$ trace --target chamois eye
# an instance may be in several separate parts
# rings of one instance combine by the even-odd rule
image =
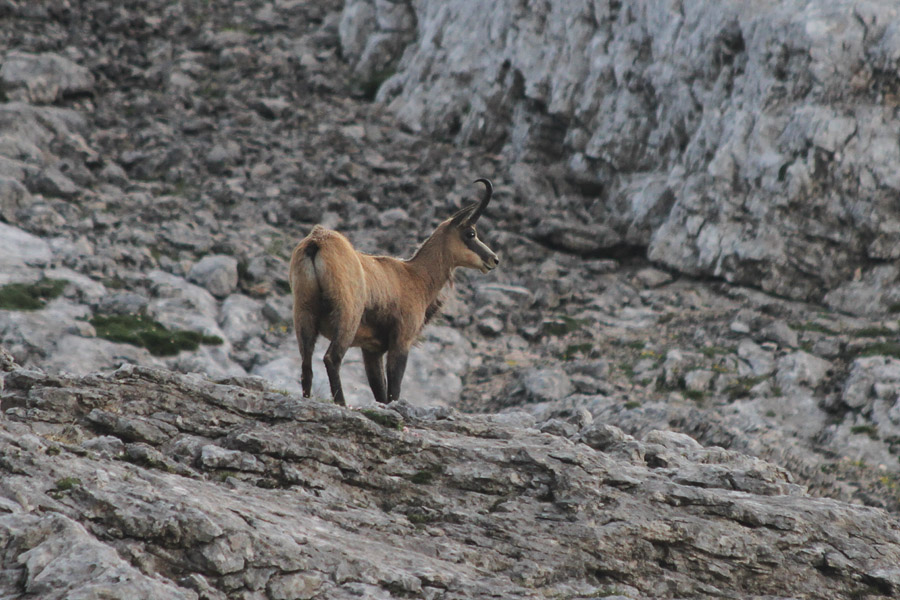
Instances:
[[[469,239],[472,239],[476,237],[476,233],[475,230],[471,229],[465,232],[465,237]]]

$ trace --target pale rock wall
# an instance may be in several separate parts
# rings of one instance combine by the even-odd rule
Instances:
[[[761,2],[600,1],[422,0],[414,2],[346,1],[341,31],[344,54],[364,77],[392,63],[396,72],[377,93],[406,127],[503,152],[509,162],[544,166],[543,172],[571,184],[556,197],[545,187],[533,187],[509,167],[521,200],[548,208],[560,205],[570,217],[585,217],[576,207],[585,205],[592,224],[613,226],[625,243],[646,248],[650,259],[685,273],[717,277],[795,298],[825,300],[835,308],[856,312],[884,311],[900,300],[897,272],[887,279],[875,268],[900,258],[900,217],[895,205],[900,186],[900,22],[896,3],[786,0]],[[415,40],[403,48],[373,57],[374,42],[385,37]],[[402,12],[404,6],[416,16],[384,26],[379,15]]]

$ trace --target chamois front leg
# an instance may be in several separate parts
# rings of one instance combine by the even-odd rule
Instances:
[[[388,396],[387,401],[390,402],[400,399],[401,387],[402,377],[403,379],[408,357],[408,350],[400,348],[389,350],[387,357],[387,376]]]
[[[383,360],[384,352],[371,352],[363,350],[363,357],[367,378],[375,399],[379,403],[388,403],[386,387],[385,374]]]

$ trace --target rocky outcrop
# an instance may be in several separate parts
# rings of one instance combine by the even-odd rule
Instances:
[[[20,368],[4,353],[0,458],[0,549],[3,597],[212,598],[329,598],[413,596],[431,598],[627,597],[631,598],[789,596],[813,595],[819,598],[891,597],[900,592],[900,525],[883,511],[807,496],[786,471],[770,463],[719,448],[705,448],[685,435],[656,430],[636,439],[587,415],[539,424],[523,412],[490,416],[464,415],[453,410],[400,403],[361,412],[263,390],[262,381],[248,377],[220,383],[151,368],[125,367],[109,375],[55,376]]]
[[[761,198],[760,185],[741,174],[763,154],[732,147],[739,169],[733,189],[674,150],[647,158],[627,134],[635,98],[655,99],[640,83],[659,74],[637,53],[631,101],[614,85],[605,97],[620,108],[616,141],[598,137],[580,152],[609,177],[590,179],[559,151],[582,142],[559,140],[559,131],[611,131],[545,115],[539,87],[521,80],[522,96],[490,96],[513,120],[458,121],[474,144],[463,146],[402,124],[370,96],[394,70],[399,78],[382,87],[385,101],[406,102],[412,92],[398,86],[411,71],[390,48],[407,47],[409,64],[416,60],[418,27],[430,26],[407,2],[379,2],[351,13],[353,3],[250,0],[213,3],[8,2],[0,6],[0,63],[36,56],[29,83],[4,82],[0,124],[0,341],[23,367],[5,379],[3,466],[1,483],[43,481],[2,495],[0,514],[16,521],[8,581],[42,596],[51,587],[132,584],[147,597],[418,595],[478,595],[488,588],[505,595],[717,595],[709,585],[737,596],[778,589],[759,547],[798,549],[783,561],[832,595],[897,594],[893,584],[830,523],[895,522],[881,512],[844,506],[835,499],[898,513],[900,490],[897,318],[878,312],[891,307],[897,270],[887,261],[825,295],[830,306],[867,307],[860,317],[758,291],[744,287],[647,264],[641,255],[688,200],[685,180],[708,175],[723,224],[734,217],[734,199]],[[502,258],[501,267],[487,276],[461,272],[440,321],[429,327],[410,358],[402,405],[369,413],[340,411],[294,398],[299,370],[286,277],[290,249],[316,222],[339,228],[363,251],[409,256],[433,225],[468,201],[476,176],[493,177],[497,194],[480,223],[482,237]],[[722,66],[693,75],[700,98],[725,98],[707,89],[712,72],[746,87],[750,64],[726,31],[720,43]],[[627,57],[623,27],[645,40],[643,13],[624,6],[614,15],[598,11],[614,37],[598,56]],[[109,330],[118,318],[137,318],[152,342],[163,329],[201,339],[189,347],[135,345],[136,331]],[[359,409],[372,403],[358,353],[349,352],[344,371],[348,404]],[[573,548],[562,568],[544,560],[552,552],[519,534],[518,509],[535,537]],[[76,546],[102,566],[93,579],[76,563],[55,561],[60,546]],[[797,509],[798,523],[819,522],[809,537],[765,523]],[[369,30],[357,41],[370,60],[344,64],[356,55],[339,41],[362,21]],[[704,148],[717,149],[717,113],[703,104]],[[311,537],[271,538],[285,512]],[[788,213],[770,231],[815,213],[786,194]],[[436,55],[480,50],[451,47],[454,22],[447,22],[447,39],[431,38]],[[369,540],[387,536],[393,552],[384,562],[370,557]],[[316,357],[314,397],[329,397],[321,356]],[[681,24],[699,53],[710,43],[699,25]],[[734,544],[726,550],[700,535],[721,525]],[[815,241],[798,233],[798,244],[845,243],[826,227]],[[745,11],[721,2],[707,12],[714,33],[722,10]],[[324,548],[329,567],[306,569],[307,558]],[[622,174],[601,162],[633,160],[639,170]],[[741,227],[772,206],[747,203]],[[481,99],[480,71],[470,71],[469,99]],[[786,52],[790,83],[802,75],[796,55]],[[229,404],[239,393],[256,404],[245,413]],[[495,19],[486,42],[496,50],[503,42]],[[610,532],[624,531],[632,551],[615,547]],[[84,68],[92,75],[73,89],[65,82]],[[877,548],[878,536],[865,523],[860,539]],[[565,33],[577,39],[587,21],[574,19]],[[641,520],[649,507],[665,516],[663,524]],[[351,546],[329,555],[328,535]],[[406,557],[419,557],[433,570],[414,571]],[[559,25],[516,33],[536,39]],[[759,27],[782,16],[758,10]],[[432,573],[455,570],[462,574],[450,583]],[[772,101],[756,113],[794,109]],[[495,415],[468,417],[438,405]],[[155,494],[173,483],[170,504]],[[27,308],[12,296],[30,289]],[[723,260],[724,276],[743,266]],[[532,563],[555,565],[550,576]]]
[[[343,52],[361,70],[373,73],[373,64],[392,64],[395,74],[382,85],[377,95],[408,128],[502,151],[506,159],[523,164],[503,174],[514,182],[518,202],[551,210],[565,222],[588,223],[605,242],[602,247],[561,246],[572,252],[606,253],[623,243],[645,248],[650,259],[688,274],[718,277],[793,298],[825,300],[836,309],[860,314],[885,313],[900,301],[897,269],[883,265],[900,257],[900,223],[893,205],[899,189],[900,154],[895,143],[900,127],[896,112],[900,50],[896,4],[887,0],[857,4],[787,0],[766,3],[765,9],[743,2],[678,2],[648,0],[635,3],[554,0],[541,3],[471,1],[382,2],[347,0],[341,30]],[[386,38],[415,40],[407,45],[380,43]],[[544,215],[524,209],[522,218],[536,220]],[[415,18],[386,19],[405,10]]]

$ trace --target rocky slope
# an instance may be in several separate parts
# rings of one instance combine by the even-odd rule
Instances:
[[[685,273],[715,276],[797,299],[824,300],[834,308],[859,314],[886,313],[900,301],[900,283],[894,262],[900,255],[900,224],[893,204],[900,188],[898,93],[900,86],[900,41],[897,4],[889,0],[868,2],[775,0],[762,3],[649,0],[634,2],[480,0],[476,2],[348,0],[341,26],[342,45],[359,75],[389,77],[377,94],[408,128],[504,151],[512,161],[554,165],[528,176],[524,167],[514,177],[520,193],[558,211],[563,223],[550,225],[543,236],[566,248],[564,233],[573,221],[604,233],[572,247],[586,253],[608,252],[623,244],[646,248],[650,258]]]
[[[79,429],[71,440],[28,412],[27,381],[64,381],[63,387],[115,386],[112,371],[127,363],[233,382],[281,406],[307,406],[283,396],[297,390],[298,363],[285,280],[289,250],[317,221],[340,228],[364,251],[409,255],[434,224],[471,198],[474,177],[492,177],[497,197],[480,223],[481,236],[504,260],[491,275],[461,273],[444,318],[428,330],[411,360],[404,388],[407,405],[438,414],[448,406],[468,412],[528,412],[533,417],[452,417],[513,434],[516,423],[580,443],[588,420],[620,428],[604,434],[643,449],[664,430],[686,433],[708,448],[685,448],[686,465],[720,460],[729,474],[758,459],[818,496],[900,511],[900,360],[894,267],[889,259],[894,222],[888,177],[864,177],[862,163],[890,171],[891,153],[877,146],[895,123],[889,109],[863,124],[860,115],[892,97],[878,61],[892,59],[889,7],[875,2],[858,9],[859,19],[834,24],[839,3],[819,6],[816,19],[784,2],[750,15],[737,3],[659,21],[656,4],[600,5],[590,21],[575,3],[551,3],[492,19],[455,14],[457,4],[333,2],[294,0],[226,2],[144,0],[129,2],[0,2],[0,199],[0,342],[30,374],[7,385],[2,426],[11,439],[31,430],[16,460],[40,462],[45,491],[67,476],[51,470],[60,457],[41,454],[59,434],[74,454],[94,436],[111,434],[139,449],[113,449],[169,465],[177,476],[206,481],[204,459],[170,452],[166,440],[187,433],[161,426],[171,409],[147,398],[153,428],[69,406]],[[782,87],[829,60],[841,64],[860,51],[869,87],[847,89],[826,69],[786,96],[771,82],[783,57]],[[840,104],[858,132],[831,155],[821,151],[839,131],[825,128],[805,147],[808,123],[847,123],[815,116]],[[234,481],[274,481],[265,453],[221,443],[237,455]],[[848,557],[851,567],[818,566],[861,592],[890,594],[890,586]],[[349,404],[358,407],[372,403],[358,357],[351,352],[344,370]],[[168,390],[199,380],[139,369],[134,389]],[[162,574],[181,586],[177,572],[140,566],[168,558],[160,547],[140,560],[124,553],[115,567]],[[790,142],[804,145],[781,179],[763,164]],[[850,33],[867,24],[860,46],[824,43],[817,27]],[[884,515],[792,494],[777,500],[795,506],[840,506],[840,515]],[[576,119],[553,103],[578,89],[588,103]],[[572,577],[597,584],[589,593],[614,593],[600,574],[574,569]],[[584,65],[572,44],[594,39],[597,65]],[[434,79],[447,89],[424,85],[426,74],[458,70],[465,60],[479,68]],[[254,584],[212,582],[219,591],[264,589],[270,573]],[[702,107],[678,100],[686,72]],[[497,56],[510,62],[504,79],[488,83]],[[359,416],[312,405],[353,428]],[[629,127],[649,114],[657,121],[638,137]],[[566,83],[568,63],[595,75]],[[770,593],[776,587],[739,588],[730,574],[734,594]],[[684,146],[664,144],[666,126],[678,131]],[[317,395],[327,397],[326,377],[316,362]],[[733,129],[747,113],[755,116],[746,136]],[[630,457],[639,471],[669,468]],[[664,594],[659,589],[630,583],[634,594]],[[775,66],[764,67],[759,48],[770,48]],[[687,109],[681,130],[669,111]],[[693,260],[708,241],[709,264]],[[779,236],[789,240],[790,252],[780,256]],[[56,525],[82,540],[67,520]],[[525,51],[547,48],[539,62]],[[61,514],[79,522],[80,507]],[[210,581],[225,574],[198,570]],[[39,505],[13,500],[26,512]],[[857,181],[868,193],[850,194]],[[675,247],[660,245],[686,235]]]
[[[429,598],[748,597],[887,598],[900,593],[900,524],[882,511],[806,496],[785,470],[764,461],[717,448],[704,448],[684,434],[651,430],[640,441],[583,413],[565,429],[547,421],[538,431],[534,418],[524,413],[478,416],[402,403],[359,411],[265,391],[262,380],[245,378],[218,385],[197,377],[130,365],[107,375],[57,377],[18,367],[4,357],[0,500],[1,595],[11,598],[289,598],[416,597]]]

